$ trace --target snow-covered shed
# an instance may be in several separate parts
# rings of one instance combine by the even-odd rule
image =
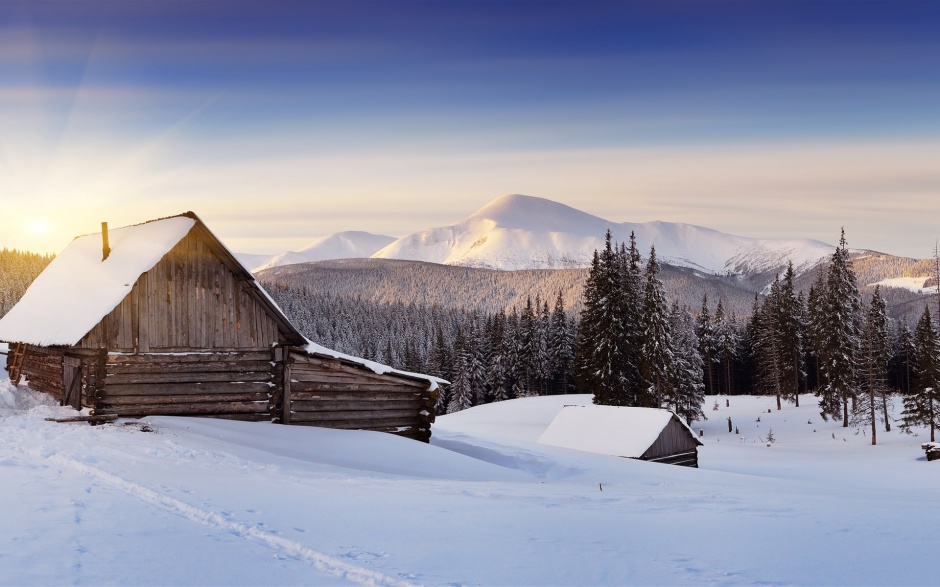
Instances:
[[[697,467],[697,447],[702,445],[691,430],[672,412],[664,409],[594,405],[587,406],[565,405],[539,438],[539,443],[596,453],[685,466]]]
[[[6,366],[14,383],[24,374],[31,388],[55,395],[63,405],[92,408],[93,413],[133,417],[152,415],[195,415],[386,431],[422,440],[429,440],[439,380],[425,375],[403,372],[326,349],[307,340],[290,322],[254,278],[193,212],[143,223],[75,238],[53,261],[0,322],[0,341],[12,343]]]

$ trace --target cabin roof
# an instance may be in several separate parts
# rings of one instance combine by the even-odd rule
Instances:
[[[370,370],[379,375],[390,374],[409,379],[431,382],[431,389],[436,389],[441,385],[448,385],[450,382],[444,379],[428,375],[399,370],[383,364],[358,357],[342,353],[322,346],[307,339],[307,344],[303,349],[307,354],[320,357],[337,359],[343,362],[350,363]]]
[[[97,233],[76,237],[47,267],[29,287],[22,298],[0,321],[0,341],[21,342],[42,346],[71,346],[76,344],[127,296],[140,276],[151,269],[192,230],[199,231],[222,261],[241,278],[253,284],[257,300],[265,307],[294,344],[303,343],[303,337],[287,320],[279,308],[235,257],[208,229],[193,212],[108,230],[110,253],[107,259],[102,260],[102,235]]]
[[[697,444],[701,444],[691,431],[670,411],[663,409],[598,405],[583,406],[565,405],[538,440],[539,443],[589,452],[640,459],[656,441],[673,419],[687,430],[689,435]]]

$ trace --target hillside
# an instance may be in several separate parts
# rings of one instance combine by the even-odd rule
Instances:
[[[275,267],[258,272],[258,279],[263,285],[272,284],[292,288],[311,288],[322,294],[364,298],[379,303],[398,303],[492,312],[525,306],[527,296],[552,301],[560,290],[567,310],[580,311],[583,286],[588,273],[587,269],[547,269],[504,271],[444,265],[423,262],[379,259],[349,259]],[[701,274],[688,269],[664,265],[662,276],[668,296],[695,309],[700,307],[703,292],[716,301],[720,295],[726,306],[742,316],[750,311],[754,293],[731,278]]]

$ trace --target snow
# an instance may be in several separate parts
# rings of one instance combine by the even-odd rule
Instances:
[[[307,354],[323,356],[350,362],[357,364],[369,369],[375,373],[380,375],[385,374],[396,374],[416,379],[427,380],[431,385],[430,390],[436,390],[440,384],[446,385],[450,383],[446,380],[428,375],[405,371],[396,369],[386,365],[373,361],[339,352],[320,345],[307,339],[307,344],[304,350]]]
[[[75,344],[124,299],[140,276],[151,268],[188,233],[196,222],[191,217],[180,216],[109,230],[110,256],[102,262],[102,234],[92,234],[75,238],[29,287],[23,297],[0,321],[0,340],[47,346]]]
[[[437,419],[431,446],[389,435],[209,419],[158,417],[99,426],[48,423],[44,418],[73,412],[3,380],[0,389],[0,584],[365,585],[704,585],[754,584],[907,585],[936,583],[931,556],[940,546],[931,512],[940,486],[940,462],[928,463],[920,446],[925,437],[880,432],[876,448],[861,431],[820,420],[812,397],[801,396],[801,407],[766,413],[775,403],[770,397],[733,397],[714,412],[710,396],[705,407],[709,420],[694,426],[705,430],[698,469],[643,462],[544,445],[536,441],[566,404],[590,404],[589,395],[531,398],[478,407]],[[740,428],[741,436],[727,433],[727,416]],[[777,440],[770,448],[762,440],[771,427]]]
[[[538,443],[602,454],[633,458],[640,458],[650,448],[673,417],[671,412],[660,409],[623,407],[599,405],[568,405],[561,410],[538,439]]]
[[[462,221],[449,226],[431,229],[402,237],[374,254],[374,258],[400,259],[505,270],[584,267],[589,266],[594,251],[603,248],[605,233],[609,229],[617,242],[627,242],[632,231],[642,252],[645,256],[654,244],[661,260],[667,263],[717,274],[732,272],[742,274],[778,269],[791,260],[797,271],[805,270],[833,253],[833,247],[819,241],[804,239],[777,240],[740,237],[693,225],[667,222],[616,223],[546,199],[514,194],[496,199]]]
[[[357,258],[368,258],[384,247],[397,240],[393,237],[373,234],[361,231],[345,231],[316,239],[305,247],[296,251],[289,251],[275,255],[237,254],[236,256],[242,264],[252,272],[283,265],[336,259]]]
[[[930,277],[924,276],[919,277],[908,277],[886,278],[878,282],[869,284],[871,286],[892,287],[890,288],[905,289],[914,293],[927,294],[936,293],[936,287],[929,288],[923,287]]]

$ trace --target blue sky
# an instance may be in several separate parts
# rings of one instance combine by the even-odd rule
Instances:
[[[747,236],[808,237],[833,242],[844,225],[850,245],[928,257],[939,229],[934,221],[940,184],[940,10],[938,2],[342,2],[0,2],[0,192],[9,220],[0,245],[57,251],[74,235],[95,230],[102,219],[118,225],[193,209],[236,251],[272,252],[301,247],[318,236],[352,228],[396,236],[458,220],[501,194],[522,193],[554,199],[615,221],[664,220],[693,223]]]

